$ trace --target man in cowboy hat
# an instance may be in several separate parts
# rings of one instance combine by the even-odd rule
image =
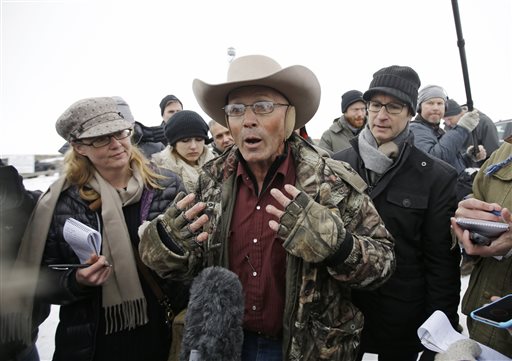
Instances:
[[[215,265],[228,268],[239,276],[245,294],[244,337],[240,352],[242,360],[351,360],[355,357],[363,322],[362,314],[350,302],[350,288],[374,288],[386,281],[394,270],[393,240],[364,190],[366,185],[350,167],[320,155],[314,147],[294,132],[306,124],[317,111],[320,98],[320,85],[315,75],[307,68],[299,65],[283,68],[271,58],[258,55],[239,57],[231,63],[226,83],[211,85],[197,79],[193,81],[193,90],[200,107],[212,118],[230,130],[236,144],[214,160],[205,165],[197,183],[195,193],[180,197],[157,221],[147,223],[139,230],[142,240],[140,250],[144,262],[160,274],[177,279],[192,279],[203,267]]]

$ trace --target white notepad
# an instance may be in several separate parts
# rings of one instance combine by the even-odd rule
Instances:
[[[435,352],[445,352],[451,344],[459,340],[468,339],[468,337],[457,332],[451,325],[446,315],[441,311],[437,310],[418,328],[417,332],[422,344],[427,348]],[[482,350],[481,354],[478,358],[479,361],[486,361],[511,360],[508,357],[480,343],[479,344]]]
[[[80,222],[73,218],[70,218],[66,220],[63,230],[63,235],[65,240],[72,248],[75,253],[78,257],[81,263],[83,263],[91,257],[91,254],[100,254],[102,240],[99,232],[92,228]]]

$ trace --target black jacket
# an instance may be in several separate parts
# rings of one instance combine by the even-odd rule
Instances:
[[[139,277],[148,305],[149,324],[127,331],[120,331],[106,341],[107,337],[101,331],[104,320],[101,304],[101,287],[82,287],[76,282],[74,270],[64,271],[45,271],[50,263],[79,263],[78,258],[64,239],[62,229],[67,218],[72,217],[98,230],[101,221],[101,211],[93,212],[88,203],[80,198],[77,187],[72,186],[61,193],[55,209],[43,256],[41,285],[46,285],[44,289],[38,289],[38,293],[52,304],[60,304],[60,320],[56,331],[54,360],[70,361],[82,361],[99,360],[96,352],[104,355],[115,354],[116,359],[130,360],[147,359],[155,360],[158,353],[158,360],[165,360],[168,354],[171,338],[170,331],[166,325],[163,310],[158,304],[152,291],[139,271]],[[165,189],[145,190],[144,192],[155,192],[147,210],[142,200],[147,199],[143,194],[141,202],[123,209],[132,242],[138,246],[137,228],[141,222],[141,209],[145,208],[148,221],[154,218],[168,207],[179,191],[185,191],[182,182],[173,172],[161,170],[162,174],[168,177],[160,182]],[[159,278],[153,274],[166,293],[171,296],[177,309],[185,308],[188,298],[188,286],[180,283],[170,283]],[[128,339],[138,342],[127,343],[125,338],[129,332],[132,336]],[[132,337],[136,333],[140,333],[140,337]],[[147,338],[149,334],[157,337]]]
[[[0,275],[0,292],[7,292],[2,287],[2,283],[13,265],[16,258],[23,234],[33,209],[42,191],[32,191],[26,190],[23,184],[23,179],[19,174],[16,168],[12,166],[5,166],[0,161],[0,266],[1,270]],[[46,318],[50,311],[50,305],[35,299],[32,317],[32,340],[35,344],[38,332],[38,327]],[[0,343],[0,360],[13,360],[23,352],[26,351],[26,346],[18,342],[12,342],[8,343]]]
[[[164,125],[152,126],[153,127],[146,126],[139,122],[134,122],[134,132],[132,136],[132,140],[133,144],[137,145],[138,147],[146,157],[147,159],[151,159],[152,154],[162,151],[168,143],[164,133]]]
[[[460,296],[460,275],[459,270],[460,250],[458,244],[453,244],[450,232],[450,218],[453,214],[456,206],[454,189],[457,175],[453,167],[442,161],[432,157],[413,146],[413,137],[411,134],[400,150],[400,154],[392,167],[374,185],[370,185],[368,191],[387,228],[395,238],[396,271],[386,283],[374,291],[354,291],[354,303],[362,310],[365,317],[365,323],[363,331],[363,347],[366,352],[378,353],[384,351],[416,352],[422,349],[416,330],[434,311],[439,309],[445,312],[454,327],[458,322],[457,308]],[[334,159],[346,161],[368,182],[367,173],[359,153],[357,138],[351,141],[352,147],[335,154]]]

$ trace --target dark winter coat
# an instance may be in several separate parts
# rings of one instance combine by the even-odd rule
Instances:
[[[0,162],[0,292],[6,292],[1,289],[3,281],[8,277],[9,271],[13,265],[16,258],[23,234],[27,225],[29,218],[42,191],[32,191],[26,190],[23,184],[23,179],[14,166],[5,166]],[[38,332],[38,327],[46,318],[50,311],[50,305],[36,301],[33,308],[32,322],[32,340],[35,344]],[[16,342],[9,343],[0,343],[0,360],[13,360],[23,352],[27,352],[26,346]]]
[[[51,304],[60,304],[60,321],[56,331],[56,340],[54,360],[72,361],[89,361],[94,359],[96,348],[101,347],[108,348],[109,344],[100,346],[103,337],[97,333],[99,325],[103,320],[101,287],[83,287],[76,282],[74,269],[67,271],[53,271],[45,272],[42,277],[47,277],[55,287],[50,289],[39,290]],[[95,229],[100,229],[101,211],[92,211],[87,202],[80,198],[77,187],[72,186],[62,192],[55,209],[43,256],[43,266],[54,263],[79,263],[78,259],[63,237],[63,225],[70,216]],[[133,235],[141,221],[141,216],[151,220],[164,211],[173,200],[178,192],[185,190],[181,181],[173,172],[161,170],[161,174],[167,176],[160,182],[164,189],[145,189],[141,198],[134,211],[141,212],[133,218],[138,219],[138,224],[127,219],[127,224],[132,242],[138,242],[138,237]],[[170,334],[165,322],[163,310],[159,309],[153,292],[139,272],[139,278],[147,301],[150,323],[129,332],[134,332],[143,327],[160,328],[165,334],[160,341],[168,343],[159,345],[150,343],[144,345],[146,350],[160,347],[168,347],[163,352],[167,354],[170,343]],[[177,309],[186,307],[188,290],[178,283],[164,282],[155,275],[161,285],[173,299]],[[123,333],[128,331],[118,331],[119,337],[123,337]],[[148,192],[153,196],[148,197]]]
[[[151,159],[152,154],[159,152],[163,150],[167,144],[167,139],[165,138],[163,125],[153,126],[152,127],[146,126],[139,122],[134,122],[134,132],[132,136],[132,140],[133,144],[137,145],[147,159]]]
[[[480,118],[479,122],[477,126],[473,131],[476,135],[479,144],[484,146],[487,154],[487,159],[500,146],[498,133],[495,125],[493,121],[485,114],[479,111],[478,110]],[[470,136],[466,144],[466,148],[471,145],[473,145],[473,138],[474,137]]]
[[[456,205],[454,191],[456,179],[456,172],[451,166],[422,152],[413,145],[413,137],[411,134],[401,149],[398,157],[393,166],[373,185],[368,188],[368,192],[373,201],[387,228],[395,238],[395,251],[397,263],[395,272],[385,284],[373,291],[353,291],[354,303],[362,310],[365,317],[365,324],[363,330],[363,343],[365,352],[377,353],[383,351],[417,352],[421,350],[421,345],[416,332],[417,328],[436,310],[441,310],[446,313],[454,327],[458,324],[457,310],[460,294],[460,275],[459,270],[460,250],[457,244],[453,244],[450,232],[450,218],[453,214]],[[332,158],[348,162],[368,183],[367,172],[360,156],[357,139],[353,139],[351,148],[335,154]]]

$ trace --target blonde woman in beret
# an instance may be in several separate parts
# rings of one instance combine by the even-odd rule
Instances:
[[[132,145],[130,139],[133,123],[122,117],[112,97],[82,99],[72,105],[57,119],[56,130],[71,146],[65,156],[63,174],[40,199],[25,233],[18,259],[18,267],[26,273],[26,293],[15,294],[7,312],[11,321],[8,326],[10,337],[26,339],[33,294],[50,303],[60,305],[60,321],[56,331],[54,361],[124,360],[167,360],[171,341],[171,335],[167,315],[186,307],[188,289],[180,282],[166,282],[152,273],[141,263],[138,254],[138,227],[143,221],[152,219],[165,210],[179,191],[184,190],[181,180],[173,173],[150,165],[137,148]],[[65,225],[71,217],[100,233],[102,240],[101,248],[87,259],[79,259],[70,245]],[[164,298],[165,294],[168,300],[162,305]]]

